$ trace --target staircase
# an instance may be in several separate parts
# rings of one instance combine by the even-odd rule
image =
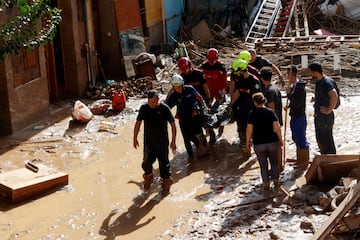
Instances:
[[[309,32],[308,21],[305,9],[304,0],[297,0],[295,12],[294,10],[294,16],[292,24],[293,25],[295,26],[295,36],[297,37],[304,36],[309,36]],[[290,34],[293,36],[294,34]]]
[[[285,37],[289,29],[294,11],[295,11],[296,1],[297,0],[289,0],[285,2],[285,6],[282,9],[279,16],[276,20],[275,26],[271,34],[274,37]]]
[[[279,0],[263,0],[263,1],[255,18],[254,19],[252,26],[251,26],[245,39],[245,43],[248,48],[254,48],[256,39],[260,38],[264,38],[270,36],[274,23],[278,18],[282,8],[281,1]]]

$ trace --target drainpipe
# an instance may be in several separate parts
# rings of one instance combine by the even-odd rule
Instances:
[[[91,86],[95,86],[96,82],[95,63],[96,57],[95,59],[94,48],[94,37],[93,32],[94,34],[92,19],[93,21],[92,10],[92,0],[84,0],[85,15],[86,27],[86,34],[88,45],[88,62],[87,60],[88,67],[89,81]]]
[[[163,36],[163,40],[164,44],[167,43],[167,39],[166,24],[165,12],[164,5],[164,1],[166,0],[161,0],[162,6],[162,20]]]

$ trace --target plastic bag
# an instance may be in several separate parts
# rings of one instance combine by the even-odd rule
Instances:
[[[85,104],[78,100],[77,100],[74,105],[74,108],[72,114],[73,120],[78,121],[76,122],[86,123],[90,121],[92,119],[93,115],[91,111]]]

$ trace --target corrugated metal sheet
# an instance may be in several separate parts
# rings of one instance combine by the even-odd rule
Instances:
[[[176,42],[173,40],[178,38],[181,25],[183,10],[184,12],[184,0],[164,0],[164,12],[166,24],[166,29],[167,39],[168,43],[172,45]]]

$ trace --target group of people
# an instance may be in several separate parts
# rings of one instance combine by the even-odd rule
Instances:
[[[134,130],[133,146],[137,148],[139,144],[137,139],[142,120],[144,123],[144,155],[142,166],[144,173],[144,190],[149,190],[153,181],[153,164],[158,158],[163,193],[168,194],[172,183],[170,163],[168,158],[169,150],[169,141],[167,123],[170,123],[172,131],[170,146],[172,150],[176,149],[176,134],[175,119],[178,119],[189,161],[194,159],[192,143],[196,146],[197,157],[204,156],[208,142],[206,136],[209,135],[209,143],[212,144],[223,134],[224,126],[219,127],[217,137],[213,128],[205,125],[203,115],[204,110],[225,101],[225,94],[229,94],[230,100],[229,106],[232,110],[234,122],[236,121],[242,157],[247,160],[251,155],[251,148],[253,147],[260,166],[264,189],[269,191],[271,179],[276,187],[280,185],[279,175],[282,170],[281,159],[283,142],[281,128],[283,124],[282,110],[289,110],[292,138],[297,147],[297,162],[302,165],[307,165],[309,160],[309,143],[306,137],[307,120],[305,111],[306,107],[306,82],[299,79],[297,67],[293,65],[288,69],[288,84],[286,88],[287,103],[283,108],[281,92],[277,84],[285,85],[282,73],[275,65],[265,58],[256,54],[255,50],[241,51],[238,57],[233,63],[229,72],[219,58],[219,53],[217,49],[211,47],[207,52],[206,58],[201,64],[199,68],[195,68],[189,58],[185,57],[180,58],[178,62],[179,73],[174,74],[171,80],[172,88],[169,92],[164,102],[160,102],[158,92],[151,90],[148,94],[148,102],[140,107]],[[332,129],[334,122],[334,112],[338,96],[334,81],[323,74],[322,66],[317,63],[311,63],[309,67],[312,77],[317,80],[314,99],[316,140],[322,154],[337,154],[332,134]],[[272,80],[273,71],[278,75],[279,82],[275,84]],[[175,117],[171,114],[171,108],[176,107]],[[230,82],[226,81],[229,76]]]

